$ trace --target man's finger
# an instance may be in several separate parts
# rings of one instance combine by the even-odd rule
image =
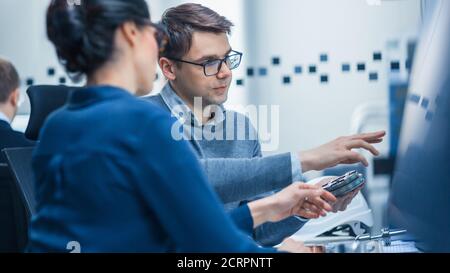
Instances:
[[[328,211],[325,210],[313,204],[312,205],[313,210],[314,208],[313,212],[314,212],[321,216],[326,216],[326,215]],[[331,206],[330,207],[332,210]]]
[[[372,140],[366,140],[366,142],[373,144],[375,144],[383,142],[383,139],[374,139]]]
[[[347,160],[339,162],[342,164],[355,164],[360,162],[360,160],[355,160],[351,159],[353,160]]]
[[[324,193],[321,196],[321,198],[329,203],[333,203],[337,201],[337,198],[331,193],[325,190],[324,189]]]
[[[332,211],[332,206],[327,202],[322,199],[323,198],[317,197],[319,198],[314,198],[309,200],[309,202],[313,203],[317,207],[326,211]]]
[[[320,217],[320,215],[309,211],[302,210],[300,211],[299,211],[297,215],[304,218],[309,219],[315,219]]]
[[[340,209],[341,211],[345,211],[350,203],[351,203],[353,199],[350,195],[349,197],[345,198],[343,203]]]
[[[379,151],[372,145],[365,141],[361,140],[352,140],[345,145],[347,149],[352,150],[350,149],[363,148],[369,151],[374,155],[376,156],[379,155]]]
[[[322,210],[313,204],[309,202],[304,202],[300,208],[300,209],[304,209],[308,211],[310,211],[314,213],[320,214],[322,211]]]
[[[344,157],[342,161],[346,162],[352,162],[357,163],[355,162],[360,162],[366,167],[369,165],[367,159],[363,156],[356,152],[351,151],[347,151],[343,153],[343,157]]]
[[[364,182],[361,186],[354,190],[352,195],[352,199],[356,197],[356,195],[364,188],[364,184],[365,184]]]
[[[312,200],[312,199],[320,197],[325,191],[322,187],[318,185],[316,185],[304,184],[304,183],[299,185],[298,197],[303,200]]]
[[[298,186],[300,189],[307,190],[316,190],[322,188],[320,187],[316,184],[299,183],[298,182]]]
[[[333,212],[336,213],[340,211],[343,206],[345,201],[343,197],[342,197],[340,198],[339,198],[337,202],[334,204],[333,205]]]
[[[359,134],[349,137],[352,139],[360,139],[367,140],[378,139],[383,137],[386,135],[386,131],[377,131],[379,132],[365,133]]]
[[[325,253],[325,248],[322,246],[310,246],[312,253]]]

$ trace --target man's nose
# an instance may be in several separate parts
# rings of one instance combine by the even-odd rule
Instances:
[[[232,72],[226,64],[224,61],[221,65],[219,72],[217,75],[218,78],[221,79],[227,78],[231,76],[232,74]]]

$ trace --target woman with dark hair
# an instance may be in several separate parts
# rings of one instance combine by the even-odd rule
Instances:
[[[324,200],[335,201],[331,194],[317,187],[300,184],[294,184],[275,195],[243,206],[232,212],[229,216],[225,214],[217,196],[211,190],[193,152],[187,143],[174,140],[170,134],[174,120],[157,107],[135,97],[146,94],[152,89],[158,53],[162,50],[163,33],[150,20],[148,8],[144,0],[89,0],[77,5],[65,0],[53,0],[47,11],[47,35],[56,48],[57,56],[73,78],[87,77],[87,87],[74,92],[65,107],[50,115],[40,135],[40,142],[33,156],[33,166],[36,184],[37,212],[31,222],[29,252],[62,252],[75,245],[81,252],[268,252],[276,250],[258,247],[247,235],[255,227],[267,221],[277,221],[294,214],[310,218],[317,217],[332,209]],[[291,251],[305,251],[301,245],[288,240],[280,250]]]

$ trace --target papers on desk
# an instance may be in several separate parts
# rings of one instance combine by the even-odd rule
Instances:
[[[380,249],[380,253],[420,253],[420,252],[415,246],[414,242],[408,241],[393,241],[390,246],[382,246]]]

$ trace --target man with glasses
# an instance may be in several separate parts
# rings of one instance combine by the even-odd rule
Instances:
[[[232,209],[247,201],[288,186],[293,182],[302,180],[302,173],[311,170],[320,170],[343,163],[349,164],[359,162],[367,165],[366,158],[351,150],[355,148],[365,148],[377,156],[378,152],[370,143],[380,143],[385,132],[340,138],[313,150],[266,156],[262,156],[260,144],[255,130],[246,116],[224,108],[223,103],[227,100],[228,92],[232,79],[232,70],[240,65],[243,54],[231,48],[227,35],[231,32],[232,23],[209,8],[196,4],[184,4],[170,9],[163,14],[162,23],[167,31],[169,41],[159,61],[160,67],[168,82],[159,95],[147,98],[153,103],[159,105],[177,116],[181,127],[181,133],[176,128],[172,132],[173,137],[178,138],[180,133],[188,139],[197,153],[209,179],[227,209]],[[254,233],[255,239],[263,245],[269,246],[277,244],[303,226],[306,220],[292,217],[281,222],[262,225]],[[335,211],[344,210],[360,189],[340,198],[333,206]]]

